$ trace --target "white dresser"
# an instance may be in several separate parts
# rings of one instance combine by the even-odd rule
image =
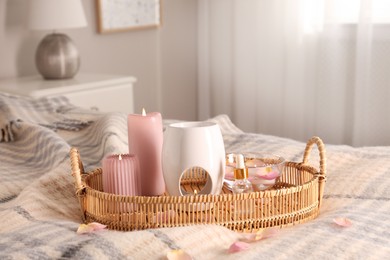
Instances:
[[[44,80],[40,75],[35,76],[12,78],[8,78],[0,79],[0,92],[37,98],[42,97],[66,96],[73,104],[81,107],[106,112],[116,112],[133,113],[134,109],[133,90],[133,86],[137,79],[131,76],[122,76],[99,74],[78,73],[74,78],[63,80]]]

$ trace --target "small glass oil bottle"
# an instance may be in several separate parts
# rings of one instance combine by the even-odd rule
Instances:
[[[248,193],[253,191],[253,189],[252,185],[247,178],[248,178],[248,170],[246,166],[245,168],[244,158],[242,154],[236,154],[236,166],[234,170],[234,176],[235,180],[233,184],[232,189],[233,193]]]

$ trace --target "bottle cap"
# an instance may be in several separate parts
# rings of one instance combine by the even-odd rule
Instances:
[[[236,166],[234,170],[234,178],[237,179],[244,179],[248,178],[248,170],[246,166],[245,168],[244,158],[242,154],[236,154]]]

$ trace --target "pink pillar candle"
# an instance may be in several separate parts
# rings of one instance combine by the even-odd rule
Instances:
[[[161,158],[163,139],[162,117],[160,113],[154,112],[146,114],[132,114],[128,115],[128,134],[129,152],[138,156],[140,164],[142,195],[149,196],[153,196],[162,195],[165,191],[165,184],[162,171]]]
[[[122,154],[118,155],[110,155],[104,158],[102,164],[103,171],[102,173],[103,191],[109,193],[120,195],[135,196],[141,195],[141,187],[139,165],[138,159],[135,155],[127,154]]]

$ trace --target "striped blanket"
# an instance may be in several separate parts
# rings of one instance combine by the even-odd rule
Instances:
[[[0,259],[56,259],[63,258],[86,259],[164,259],[171,250],[182,249],[194,259],[383,259],[390,256],[390,187],[390,147],[372,147],[356,148],[345,146],[325,144],[327,152],[327,180],[321,214],[315,220],[280,230],[274,237],[252,243],[248,249],[237,253],[229,253],[228,248],[243,235],[219,226],[205,225],[126,232],[106,230],[80,235],[76,233],[81,221],[80,209],[74,190],[74,180],[70,173],[69,149],[74,146],[78,148],[87,171],[100,166],[102,158],[109,153],[127,153],[127,115],[120,113],[100,114],[75,108],[65,99],[48,99],[32,100],[0,94],[0,126],[2,133],[0,144]],[[260,134],[244,133],[234,126],[227,116],[221,115],[210,120],[218,123],[222,131],[227,152],[234,151],[258,151],[281,154],[289,161],[301,161],[306,144],[294,140]],[[349,227],[341,227],[333,223],[334,218],[348,218],[353,224]],[[314,167],[319,163],[315,148],[311,154],[310,162]]]

